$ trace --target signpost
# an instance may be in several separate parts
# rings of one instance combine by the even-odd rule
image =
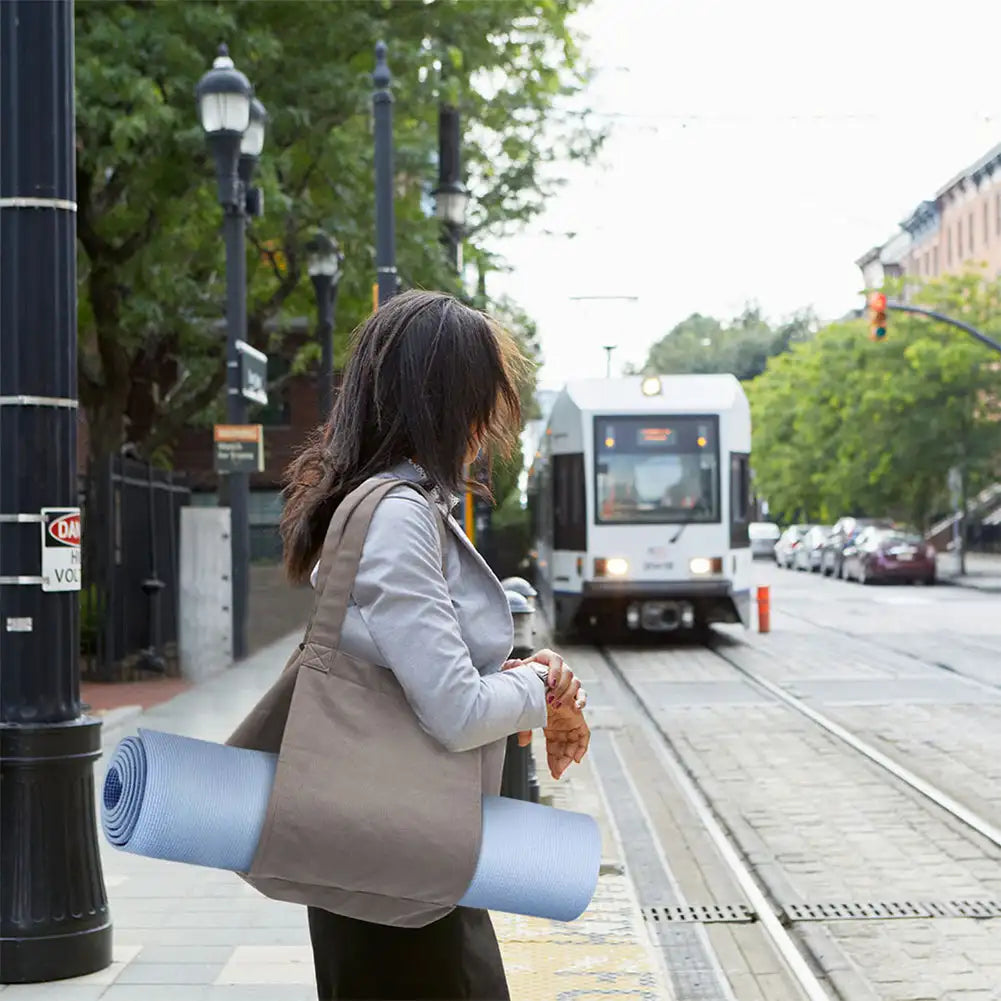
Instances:
[[[263,425],[214,425],[214,451],[216,472],[222,474],[262,472],[264,468],[264,448]]]
[[[962,509],[962,477],[960,467],[951,467],[948,473],[947,483],[950,495],[950,500],[954,511],[953,530],[953,547],[955,552],[958,574],[965,575],[965,541],[963,535],[963,522],[965,513]]]
[[[251,402],[266,405],[268,401],[267,390],[267,356],[242,340],[236,340],[236,347],[239,357],[241,394],[243,398]]]

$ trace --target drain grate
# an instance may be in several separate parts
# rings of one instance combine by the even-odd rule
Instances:
[[[757,920],[757,914],[744,904],[730,905],[710,905],[655,906],[642,908],[644,920],[654,923],[749,923]]]
[[[835,902],[788,904],[783,906],[784,916],[792,921],[824,921],[843,920],[923,918],[949,916],[940,905],[907,901],[905,902]]]
[[[960,900],[943,902],[935,901],[915,901],[889,902],[883,901],[806,903],[783,905],[783,917],[790,921],[880,920],[955,917],[982,918],[1001,917],[1001,900]]]
[[[1001,901],[990,899],[988,900],[959,900],[949,901],[949,907],[956,916],[975,918],[984,918],[1001,917]]]

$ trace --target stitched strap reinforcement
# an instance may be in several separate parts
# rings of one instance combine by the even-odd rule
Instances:
[[[437,505],[426,490],[414,482],[398,478],[372,477],[346,496],[335,512],[325,538],[318,571],[314,609],[303,641],[334,650],[339,646],[344,621],[359,567],[366,536],[377,505],[396,487],[406,486],[421,494],[430,504],[438,528],[444,574],[447,530]]]

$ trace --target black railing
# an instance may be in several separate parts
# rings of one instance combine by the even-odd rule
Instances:
[[[82,511],[83,587],[81,594],[81,677],[87,680],[113,681],[132,680],[156,674],[178,675],[177,643],[179,624],[179,559],[180,509],[189,503],[190,491],[179,475],[130,458],[115,456],[93,464],[87,476],[80,481],[80,504]]]

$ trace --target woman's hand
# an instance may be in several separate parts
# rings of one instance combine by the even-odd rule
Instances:
[[[558,780],[572,762],[580,763],[586,753],[589,744],[590,732],[582,712],[587,703],[587,695],[561,656],[547,648],[524,660],[510,660],[501,667],[505,670],[533,662],[548,666],[547,721],[543,730],[546,738],[548,765],[554,778]],[[531,741],[531,731],[523,731],[518,734],[518,746],[527,746]]]
[[[571,705],[565,705],[558,708],[550,708],[544,732],[546,740],[547,758],[550,772],[554,779],[559,779],[572,762],[580,763],[587,752],[590,738],[590,730],[581,709]]]

